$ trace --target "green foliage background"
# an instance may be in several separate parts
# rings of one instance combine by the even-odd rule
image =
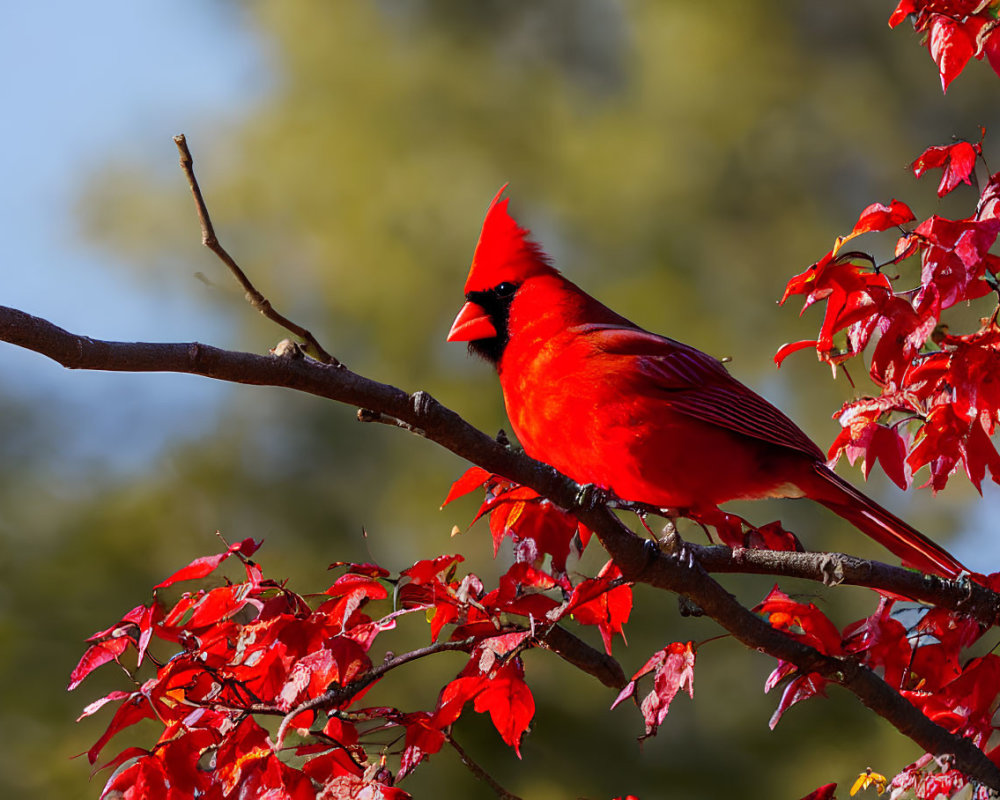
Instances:
[[[355,370],[410,390],[425,389],[487,431],[506,425],[495,376],[443,338],[454,313],[486,203],[509,180],[512,209],[571,277],[638,323],[732,358],[731,371],[778,402],[825,446],[836,432],[828,417],[853,391],[803,355],[775,374],[770,356],[783,341],[809,337],[818,319],[773,306],[786,278],[820,256],[870,201],[906,198],[920,215],[940,210],[931,185],[915,184],[904,168],[925,146],[997,126],[997,78],[975,62],[943,98],[931,60],[909,32],[886,29],[891,3],[667,2],[444,0],[355,3],[288,0],[217,5],[260,38],[270,69],[259,103],[243,117],[208,119],[188,136],[221,239],[270,298]],[[275,390],[231,387],[212,418],[182,424],[167,452],[125,475],[97,464],[60,467],[71,432],[75,375],[66,377],[64,395],[25,405],[0,394],[0,504],[0,795],[12,797],[96,797],[83,760],[67,760],[97,739],[110,714],[72,724],[82,706],[122,682],[108,667],[70,696],[62,690],[87,637],[148,597],[148,589],[172,569],[219,548],[212,532],[267,539],[259,556],[267,573],[303,592],[324,589],[326,562],[375,559],[392,570],[458,547],[488,584],[499,570],[482,529],[448,538],[472,516],[473,501],[438,511],[439,502],[465,465],[427,441],[354,421],[353,410]],[[659,736],[640,747],[641,719],[633,708],[608,709],[614,694],[551,656],[532,654],[527,666],[540,711],[519,763],[483,719],[463,720],[455,735],[504,785],[525,797],[799,797],[828,780],[848,781],[867,766],[891,774],[918,753],[841,692],[792,710],[773,733],[766,725],[777,698],[761,695],[771,662],[723,639],[700,650],[694,704],[679,698]],[[198,231],[169,139],[158,162],[107,152],[79,194],[81,229],[152,293],[183,287],[227,331],[214,344],[261,352],[284,336],[244,305],[220,264],[198,246]],[[620,657],[629,673],[666,640],[713,637],[713,625],[680,617],[673,599],[642,590]],[[812,546],[879,554],[823,512],[788,502],[749,510],[762,523],[779,516]],[[488,795],[450,753],[441,753],[403,786],[417,797]],[[910,501],[907,516],[938,539],[959,528],[969,493],[959,486],[946,497]],[[425,708],[462,659],[415,666],[404,686],[384,689],[383,700]],[[846,590],[821,603],[842,624],[867,611],[870,598]],[[768,582],[729,580],[748,604],[762,598]],[[108,452],[137,435],[124,419]]]

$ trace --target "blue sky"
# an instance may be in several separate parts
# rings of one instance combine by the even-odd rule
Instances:
[[[170,3],[145,3],[123,0],[93,4],[61,0],[57,2],[7,4],[0,32],[0,102],[5,122],[0,158],[4,189],[0,195],[0,264],[4,265],[1,302],[47,318],[71,330],[102,338],[161,340],[212,339],[218,322],[206,320],[182,294],[154,293],[127,279],[127,269],[108,270],[108,254],[93,249],[80,239],[73,211],[84,179],[95,166],[124,151],[148,163],[165,157],[177,161],[171,137],[179,131],[206,140],[266,91],[268,72],[261,45],[239,19],[238,4],[175,0]],[[121,458],[127,464],[155,452],[172,431],[162,429],[163,407],[168,405],[177,419],[208,419],[225,389],[208,381],[147,376],[70,374],[40,357],[2,345],[0,363],[4,391],[31,398],[41,394],[58,396],[60,412],[78,418],[76,454],[100,458],[107,450],[106,433],[127,419],[129,431],[146,431]],[[160,424],[142,425],[146,413],[155,414]]]

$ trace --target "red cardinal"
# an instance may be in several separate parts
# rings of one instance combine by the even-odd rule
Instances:
[[[775,497],[806,497],[826,506],[915,568],[953,578],[967,570],[943,549],[837,476],[826,464],[823,452],[780,410],[732,377],[717,359],[670,338],[647,332],[594,299],[560,274],[507,211],[508,199],[500,200],[504,186],[489,206],[465,288],[466,301],[448,335],[448,341],[467,341],[471,350],[496,365],[510,422],[525,451],[581,483],[594,484],[627,501],[710,516],[726,501]]]

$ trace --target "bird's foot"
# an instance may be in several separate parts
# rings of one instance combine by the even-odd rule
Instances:
[[[574,499],[575,505],[578,507],[589,511],[603,505],[608,505],[611,494],[605,489],[595,484],[589,483],[580,485]]]
[[[643,518],[643,523],[652,538],[645,541],[645,545],[650,551],[664,555],[677,565],[687,568],[693,567],[696,559],[694,551],[680,535],[672,518],[667,520],[659,536],[655,536]]]

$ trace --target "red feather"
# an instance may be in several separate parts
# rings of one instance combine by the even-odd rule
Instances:
[[[914,567],[954,578],[966,569],[951,555],[833,473],[824,463],[824,453],[781,411],[731,376],[720,361],[685,344],[643,330],[595,300],[553,268],[539,246],[527,239],[528,232],[509,215],[502,188],[488,210],[465,289],[467,301],[449,334],[449,341],[469,341],[472,349],[495,361],[510,421],[527,454],[552,465],[576,481],[601,486],[623,500],[703,514],[730,500],[804,496],[825,505]]]

